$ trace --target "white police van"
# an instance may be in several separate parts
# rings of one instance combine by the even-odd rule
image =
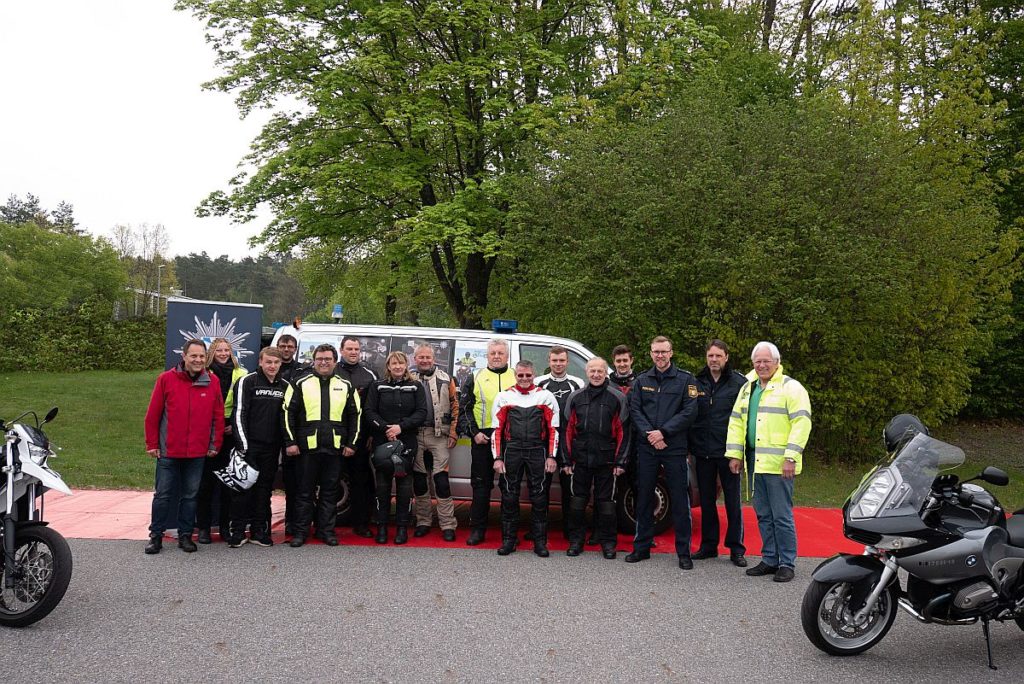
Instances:
[[[434,348],[436,364],[460,384],[469,376],[487,365],[486,352],[488,342],[498,337],[509,344],[510,366],[523,359],[533,362],[538,375],[547,372],[548,350],[557,344],[568,350],[569,362],[568,373],[584,379],[586,362],[597,355],[578,342],[567,338],[517,332],[514,321],[495,320],[491,331],[407,326],[360,325],[339,323],[300,323],[296,326],[283,326],[277,329],[272,341],[274,346],[282,335],[289,334],[298,340],[296,358],[303,363],[311,362],[314,348],[321,344],[330,344],[340,351],[341,341],[346,335],[361,340],[361,361],[381,378],[387,354],[393,351],[404,351],[410,358],[410,366],[414,366],[411,358],[416,347],[425,342]],[[472,496],[470,477],[471,456],[468,438],[460,438],[450,460],[449,476],[453,499],[470,502]],[[621,488],[618,498],[619,528],[625,534],[635,533],[635,490],[631,471],[628,486]],[[667,486],[659,480],[656,490],[655,523],[656,534],[664,531],[671,523],[669,496]],[[344,524],[348,506],[348,483],[343,475],[341,498],[339,505],[339,523]],[[557,477],[552,486],[551,505],[560,506],[561,497]],[[691,502],[696,505],[695,478],[691,477]],[[496,487],[492,493],[493,501],[499,501],[500,495]]]

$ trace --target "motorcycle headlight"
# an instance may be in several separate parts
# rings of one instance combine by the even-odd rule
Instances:
[[[29,456],[33,462],[40,466],[45,465],[47,458],[52,455],[51,451],[43,448],[34,444],[28,444],[29,452]]]
[[[850,510],[851,518],[860,519],[873,518],[878,512],[895,487],[895,479],[888,470],[879,470],[863,489],[856,503]]]

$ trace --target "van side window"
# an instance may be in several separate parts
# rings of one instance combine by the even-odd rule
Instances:
[[[548,359],[549,346],[521,343],[519,347],[519,358],[531,361],[534,365],[538,376],[549,372]],[[568,351],[569,361],[568,374],[584,379],[586,378],[586,360],[578,353],[570,349]]]
[[[453,353],[455,346],[455,341],[451,339],[404,337],[392,336],[391,341],[391,351],[403,351],[408,357],[410,370],[415,368],[414,352],[416,348],[423,344],[429,344],[434,350],[435,365],[449,375],[453,374]]]

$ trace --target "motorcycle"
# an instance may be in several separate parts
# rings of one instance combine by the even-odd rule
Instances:
[[[845,656],[862,653],[881,641],[892,627],[898,606],[920,622],[947,625],[983,624],[989,667],[994,670],[989,623],[1013,621],[1024,631],[1024,509],[1007,518],[995,496],[972,482],[976,480],[1002,487],[1010,482],[1006,472],[989,466],[977,476],[961,482],[955,474],[940,472],[960,466],[965,459],[963,450],[931,437],[916,418],[904,414],[889,424],[912,425],[886,457],[869,473],[843,506],[844,536],[866,545],[862,555],[838,554],[817,566],[802,601],[801,620],[805,634],[816,647],[830,655]],[[906,588],[900,586],[899,570],[906,571]],[[893,441],[887,427],[887,445]]]
[[[48,460],[54,456],[50,442],[40,427],[56,418],[59,409],[54,406],[40,423],[36,414],[30,411],[9,422],[0,421],[0,432],[5,436],[0,461],[4,478],[0,484],[0,497],[5,503],[0,534],[4,556],[0,586],[0,626],[23,627],[34,623],[48,615],[61,601],[68,587],[72,572],[72,555],[67,541],[44,521],[43,494],[52,489],[70,495],[71,491],[56,472],[49,467]],[[34,419],[35,427],[19,422],[30,414]]]

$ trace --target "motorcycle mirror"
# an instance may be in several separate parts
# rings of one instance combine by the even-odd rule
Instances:
[[[997,486],[1006,486],[1009,482],[1009,478],[1006,472],[998,468],[991,466],[985,468],[979,476],[979,478],[988,483]]]
[[[43,421],[43,424],[50,422],[57,416],[58,412],[58,407],[55,406],[47,413]]]

